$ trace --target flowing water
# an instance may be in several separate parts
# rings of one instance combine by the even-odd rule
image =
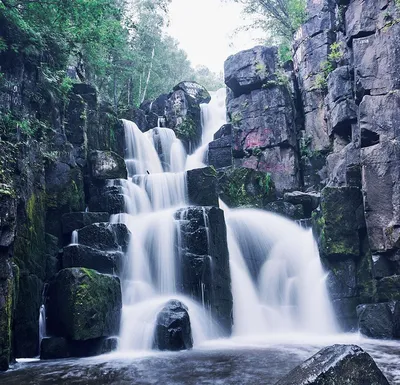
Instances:
[[[113,180],[108,183],[118,187],[125,198],[125,213],[112,216],[111,221],[125,223],[132,233],[122,276],[123,304],[119,351],[111,355],[88,359],[16,364],[15,370],[1,376],[1,384],[35,383],[108,384],[130,383],[135,384],[273,384],[283,375],[325,345],[342,342],[355,342],[365,346],[394,384],[400,381],[400,374],[395,366],[399,344],[367,341],[357,336],[339,335],[325,286],[325,275],[319,258],[318,249],[311,231],[277,215],[259,210],[245,209],[230,209],[220,202],[226,218],[233,299],[233,336],[229,339],[219,339],[218,320],[213,319],[204,300],[199,302],[179,292],[177,285],[177,245],[180,241],[179,230],[181,216],[177,215],[177,210],[188,206],[185,170],[204,166],[209,142],[225,120],[225,90],[215,93],[210,104],[202,106],[203,135],[201,147],[189,157],[172,130],[159,126],[143,134],[133,122],[124,120],[128,180]],[[152,351],[154,330],[158,313],[170,299],[178,299],[188,306],[195,348],[190,352],[162,353]],[[78,243],[77,233],[73,233],[72,243]]]

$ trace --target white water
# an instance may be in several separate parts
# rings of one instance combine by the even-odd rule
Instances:
[[[209,143],[213,140],[214,135],[226,122],[226,89],[221,87],[218,91],[211,93],[212,98],[209,104],[201,104],[201,116],[203,129],[201,146],[191,155],[187,157],[186,166],[186,170],[205,167]]]
[[[192,156],[187,157],[181,143],[171,129],[157,127],[143,134],[133,122],[124,121],[127,150],[128,180],[116,180],[109,183],[119,187],[125,198],[125,213],[112,216],[112,221],[125,223],[132,233],[127,255],[127,261],[122,278],[123,294],[123,312],[120,339],[120,350],[125,351],[151,349],[156,319],[159,312],[170,299],[179,299],[188,306],[195,346],[218,337],[218,328],[209,313],[208,304],[196,302],[180,293],[176,283],[177,244],[180,240],[178,228],[180,220],[173,217],[177,209],[188,206],[185,169],[203,166],[209,142],[215,133],[225,122],[225,91],[218,92],[208,106],[202,105],[203,136],[202,145]],[[290,221],[276,215],[258,210],[230,210],[221,203],[226,215],[233,299],[234,337],[247,339],[278,333],[292,333],[331,334],[337,331],[325,286],[325,278],[314,239],[311,232]]]
[[[78,232],[79,231],[75,230],[72,232],[71,239],[71,244],[73,245],[77,245],[78,243]]]

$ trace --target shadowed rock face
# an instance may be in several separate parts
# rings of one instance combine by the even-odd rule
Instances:
[[[372,385],[389,385],[388,381],[370,356],[359,347],[355,345],[334,345],[323,349],[304,363],[297,367],[286,376],[276,383],[276,385],[327,385],[342,384],[363,385],[367,384]]]
[[[158,315],[157,318],[154,336],[154,348],[161,350],[166,350],[175,351],[191,349],[193,346],[193,341],[190,320],[187,307],[184,304],[177,300],[170,300]]]

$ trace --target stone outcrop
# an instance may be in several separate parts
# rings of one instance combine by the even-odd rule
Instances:
[[[191,349],[193,346],[193,341],[190,320],[187,307],[184,304],[177,300],[170,300],[157,316],[156,325],[154,335],[154,342],[153,344],[156,349],[163,350],[175,351]]]
[[[365,352],[359,347],[355,345],[334,345],[323,349],[292,371],[282,379],[275,384],[278,385],[297,385],[301,384],[318,385],[325,385],[350,383],[354,385],[374,384],[375,385],[389,385],[389,383],[370,355]]]

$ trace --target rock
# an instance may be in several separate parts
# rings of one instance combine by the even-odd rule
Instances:
[[[294,220],[298,220],[304,218],[304,211],[302,205],[296,205],[296,206],[290,203],[282,201],[276,201],[268,203],[264,206],[265,210],[281,215]]]
[[[225,61],[224,74],[225,72],[225,83],[234,93],[235,97],[249,92],[255,89],[261,88],[261,86],[269,81],[274,81],[276,78],[277,65],[276,67],[278,51],[276,47],[270,47],[258,46],[231,56]]]
[[[80,245],[70,245],[64,248],[62,259],[62,264],[63,268],[82,267],[95,270],[101,273],[113,275],[119,275],[122,271],[124,259],[124,254],[119,251],[102,251],[94,249],[90,247],[79,244]]]
[[[328,262],[326,267],[329,272],[327,279],[326,285],[329,293],[332,299],[352,298],[358,295],[357,287],[356,270],[356,264],[354,260],[350,259],[343,260],[336,260]]]
[[[322,240],[322,252],[325,257],[333,259],[338,258],[357,258],[360,254],[360,243],[359,230],[365,226],[364,220],[363,203],[363,199],[360,189],[351,187],[333,188],[335,187],[327,187],[322,190],[321,195],[322,229],[323,233]]]
[[[379,279],[393,275],[394,273],[391,261],[383,255],[374,255],[372,256],[373,260],[373,274],[375,279]]]
[[[218,187],[219,195],[224,203],[231,207],[240,207],[244,206],[262,208],[268,203],[275,200],[275,189],[270,174],[248,168],[240,167],[242,168],[229,168],[218,173]]]
[[[184,91],[187,95],[195,100],[197,104],[200,104],[209,103],[211,99],[211,97],[207,90],[202,86],[198,83],[194,82],[183,81],[174,87],[173,90],[176,91],[180,90]]]
[[[96,223],[85,227],[77,231],[78,235],[78,243],[82,245],[105,251],[106,250],[114,250],[121,249],[122,251],[126,251],[129,243],[130,233],[125,224],[120,223],[116,224],[104,223]]]
[[[400,275],[393,275],[395,276],[385,277],[377,281],[377,299],[379,302],[394,301],[400,301]]]
[[[90,156],[91,173],[92,177],[98,180],[115,179],[127,179],[127,171],[124,159],[115,153],[111,151],[93,151]]]
[[[226,136],[219,139],[217,139],[209,143],[208,154],[208,164],[213,167],[217,169],[232,166],[232,136]]]
[[[190,320],[187,307],[184,304],[177,300],[170,300],[158,315],[157,317],[154,338],[154,347],[160,350],[166,350],[175,351],[191,349],[193,346],[193,341]]]
[[[63,232],[65,234],[69,234],[76,230],[80,229],[86,226],[96,223],[103,222],[108,222],[110,215],[106,212],[74,212],[72,213],[67,213],[62,216],[62,220]]]
[[[229,266],[229,257],[226,234],[226,227],[223,210],[213,207],[189,207],[178,211],[175,215],[180,224],[179,267],[177,285],[181,292],[192,297],[197,301],[205,303],[222,328],[225,335],[229,336],[232,328],[232,304],[231,281]]]
[[[217,183],[217,174],[215,170],[211,167],[205,167],[207,168],[196,169],[187,171],[187,177],[188,197],[190,205],[207,206],[218,206]]]
[[[134,122],[142,132],[144,132],[148,131],[151,127],[148,126],[148,122],[146,117],[146,113],[142,109],[134,107],[130,107],[128,110],[123,113],[121,117],[124,119],[129,120]]]
[[[69,346],[68,341],[63,337],[49,337],[47,338],[43,338],[41,342],[40,349],[40,360],[59,359],[66,358],[70,357]]]
[[[69,339],[82,341],[102,337],[109,337],[117,334],[119,330],[122,302],[120,282],[118,278],[97,273],[93,270],[82,268],[61,269],[48,289],[49,299],[47,308],[48,324],[48,329],[50,333],[60,337],[65,337]]]
[[[231,136],[232,134],[232,125],[230,124],[224,124],[214,135],[214,140],[216,140],[227,136]]]
[[[300,191],[289,192],[284,194],[284,200],[294,205],[301,204],[304,208],[306,212],[311,214],[311,211],[315,210],[319,206],[320,202],[320,197],[321,197],[320,193],[312,192],[305,193]]]
[[[370,355],[365,352],[359,347],[355,345],[334,345],[321,350],[315,355],[294,369],[286,376],[276,383],[276,385],[297,385],[301,384],[314,385],[348,384],[355,385],[362,385],[366,384],[375,385],[389,385],[389,383]]]
[[[332,300],[332,304],[337,320],[339,326],[343,332],[358,332],[358,319],[356,309],[360,302],[359,297],[351,297],[349,298],[341,298]]]
[[[357,309],[359,331],[364,335],[371,338],[384,339],[392,339],[394,336],[394,303],[380,303],[378,304],[363,304],[358,306]]]
[[[96,189],[94,188],[91,194],[89,202],[89,207],[90,211],[96,212],[106,212],[110,214],[116,214],[125,212],[125,200],[124,196],[120,187],[115,185],[111,186],[106,185]]]

